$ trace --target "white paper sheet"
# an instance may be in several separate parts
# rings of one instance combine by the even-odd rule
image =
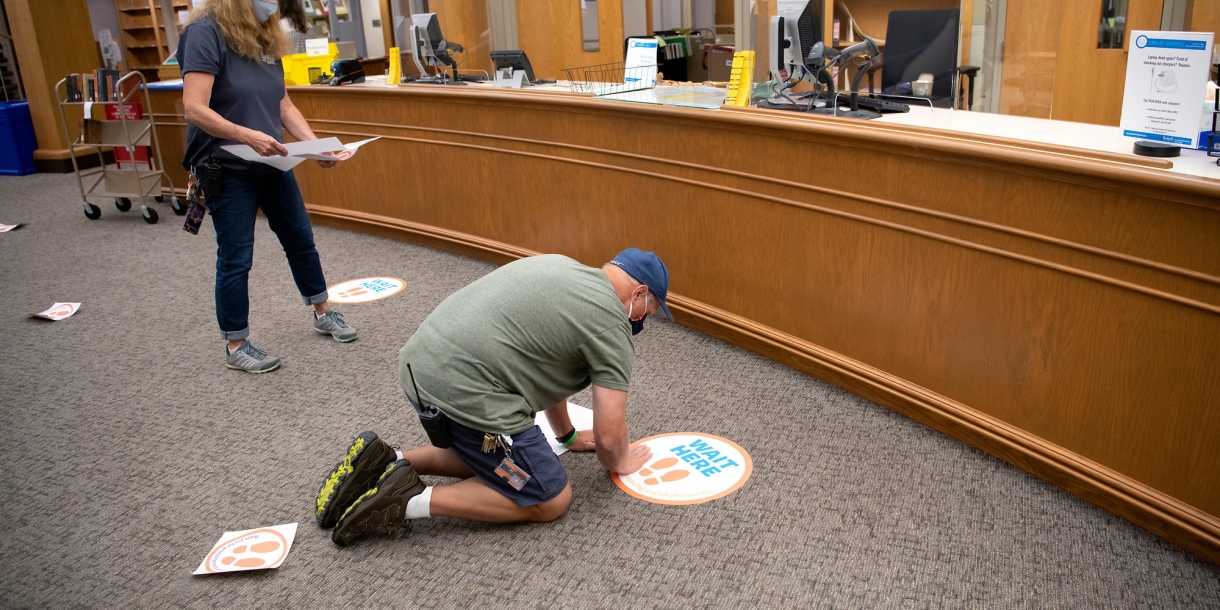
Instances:
[[[343,145],[342,150],[330,151],[334,153],[334,156],[329,156],[318,154],[303,153],[294,155],[303,159],[308,159],[324,161],[340,161],[350,159],[361,146],[376,140],[380,139],[380,137],[375,137],[346,145]]]
[[[263,569],[272,569],[280,567],[291,548],[297,528],[297,523],[292,523],[241,531],[225,532],[205,557],[193,574],[197,575]]]
[[[49,308],[41,312],[32,315],[36,317],[57,321],[65,319],[73,315],[79,310],[81,303],[72,303],[56,302]]]
[[[593,413],[591,409],[568,402],[567,404],[569,417],[576,430],[591,430],[593,423]],[[536,422],[543,432],[556,456],[567,452],[568,448],[559,443],[555,440],[556,432],[552,430],[544,412],[539,412],[536,417]]]
[[[0,233],[11,231],[21,227],[23,223],[18,223],[14,225],[7,225],[0,223]]]
[[[261,156],[250,147],[245,145],[227,145],[221,147],[241,159],[267,164],[282,171],[290,170],[304,160],[309,159],[325,161],[341,161],[351,158],[360,146],[378,139],[379,137],[372,138],[344,146],[336,137],[325,138],[284,144],[288,152],[288,156]],[[333,156],[320,154],[325,152],[337,153]]]

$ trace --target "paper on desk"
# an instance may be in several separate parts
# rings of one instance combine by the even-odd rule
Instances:
[[[327,161],[341,161],[350,158],[360,146],[379,138],[373,138],[345,146],[335,137],[303,141],[283,144],[287,151],[287,156],[261,156],[250,147],[245,145],[227,145],[222,148],[241,159],[267,164],[282,171],[290,170],[304,160],[309,159]],[[334,157],[321,154],[327,152],[337,153]]]
[[[591,430],[593,423],[593,413],[591,409],[568,402],[567,404],[569,417],[574,427],[578,430]],[[555,454],[561,455],[569,450],[554,439],[559,433],[552,430],[544,412],[539,412],[536,417],[536,422],[545,436]]]

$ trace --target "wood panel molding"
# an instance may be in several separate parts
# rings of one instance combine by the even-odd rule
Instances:
[[[1103,163],[1100,157],[1089,157],[1078,154],[1056,156],[1026,147],[999,147],[983,145],[982,141],[946,132],[939,138],[928,138],[922,133],[898,128],[883,130],[858,128],[865,121],[845,120],[786,123],[766,114],[724,113],[715,117],[716,127],[721,130],[738,130],[753,134],[761,130],[779,130],[792,135],[806,136],[824,143],[875,150],[883,146],[887,153],[927,157],[930,153],[943,154],[949,160],[960,163],[994,162],[996,168],[1028,167],[1059,175],[1058,179],[1080,181],[1091,186],[1109,184],[1116,191],[1128,191],[1132,186],[1145,187],[1167,201],[1175,201],[1174,194],[1195,195],[1188,203],[1220,210],[1220,182],[1199,177],[1155,171],[1125,163]],[[410,87],[412,97],[453,105],[492,104],[518,108],[545,105],[560,110],[585,111],[603,116],[622,116],[637,122],[682,123],[706,128],[709,117],[705,111],[676,107],[616,103],[571,96],[523,96],[486,90],[458,92],[437,87]],[[407,87],[350,89],[352,97],[374,99],[400,94]],[[326,96],[324,92],[304,87],[290,87],[293,99]]]
[[[728,170],[702,167],[697,169],[821,193],[926,215],[1076,250],[1082,252],[1188,278],[1208,285],[1187,290],[1201,295],[1204,301],[1113,277],[1012,250],[997,248],[936,231],[932,231],[830,207],[813,205],[793,199],[770,195],[753,189],[735,188],[702,180],[687,178],[619,165],[488,146],[424,138],[414,138],[376,133],[333,130],[319,127],[315,133],[356,138],[381,137],[385,139],[447,147],[474,149],[502,154],[532,157],[562,163],[579,164],[684,184],[689,186],[728,193],[872,224],[1016,260],[1137,292],[1220,315],[1220,277],[1030,232],[891,201],[863,196],[852,193],[773,179],[765,179]],[[401,129],[478,135],[451,130],[416,128],[396,126]],[[527,143],[562,149],[567,146],[534,140]],[[680,162],[660,160],[663,164],[691,166]],[[624,156],[632,156],[597,149],[595,152]],[[652,164],[657,162],[653,159],[644,159]],[[313,121],[320,124],[330,121]]]
[[[799,338],[672,292],[667,300],[677,322],[799,370],[875,402],[976,447],[1180,545],[1214,563],[1220,564],[1220,520],[1125,476],[985,414],[879,370]],[[311,217],[316,223],[406,240],[499,264],[540,253],[532,250],[455,231],[399,219],[321,205],[306,204]]]

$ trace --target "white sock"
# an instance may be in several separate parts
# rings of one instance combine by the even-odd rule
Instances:
[[[400,450],[395,450],[396,460],[399,460],[406,459],[403,454],[404,453]]]
[[[315,313],[315,319],[320,319],[326,315],[327,314],[320,314],[316,312]]]
[[[239,343],[238,347],[234,348],[230,348],[226,346],[227,352],[231,355],[237,351],[241,346]]]
[[[433,486],[428,486],[424,492],[411,498],[408,502],[406,509],[406,519],[409,520],[431,517],[430,510],[430,501],[433,489]]]

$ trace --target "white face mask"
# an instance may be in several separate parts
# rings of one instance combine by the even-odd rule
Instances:
[[[261,23],[266,22],[271,16],[275,14],[278,9],[278,2],[269,2],[266,0],[252,0],[257,20]]]

